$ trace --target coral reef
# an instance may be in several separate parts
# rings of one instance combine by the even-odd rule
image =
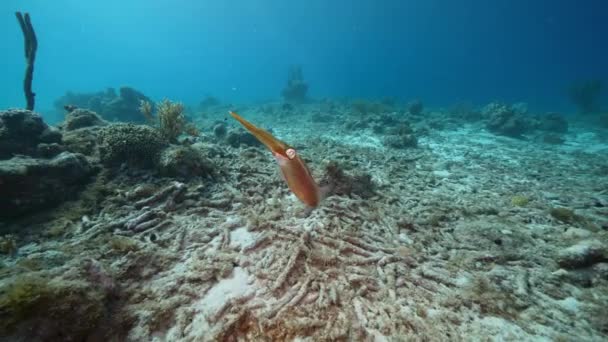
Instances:
[[[108,88],[107,90],[93,93],[78,93],[68,92],[63,96],[55,101],[55,108],[59,111],[63,111],[65,106],[74,106],[79,108],[88,109],[98,114],[104,119],[110,121],[117,121],[141,123],[145,123],[146,119],[139,110],[141,101],[151,102],[149,98],[140,92],[130,87],[120,87],[118,95],[114,88]]]
[[[282,91],[282,95],[285,101],[289,103],[302,103],[307,100],[308,84],[304,81],[301,66],[293,66],[289,68],[288,74],[287,83],[285,87]]]
[[[126,162],[130,167],[142,168],[148,168],[156,166],[159,160],[161,150],[168,145],[166,141],[157,129],[151,127],[131,124],[114,124],[103,128],[99,133],[99,150],[101,162],[109,166],[116,166]]]
[[[527,114],[523,105],[495,106],[484,112],[483,121],[468,120],[467,114],[449,116],[445,110],[425,110],[423,115],[405,115],[405,108],[388,102],[382,112],[356,115],[348,99],[299,104],[286,111],[281,102],[245,106],[267,128],[270,124],[278,137],[293,143],[327,196],[315,210],[307,210],[282,182],[272,156],[246,144],[251,136],[222,122],[227,108],[211,108],[197,121],[210,135],[179,139],[170,145],[156,127],[118,124],[63,130],[65,148],[73,152],[79,136],[83,142],[98,136],[99,143],[86,148],[89,162],[105,161],[95,179],[77,198],[43,214],[33,213],[20,221],[0,220],[0,326],[5,327],[0,340],[252,341],[483,340],[489,337],[499,340],[605,340],[608,330],[605,318],[608,301],[608,168],[605,145],[597,130],[587,132],[571,117],[566,130],[558,117],[547,120]],[[555,134],[569,142],[564,145],[541,144],[539,140],[506,139],[482,129],[494,112],[506,111],[526,120],[526,136]],[[415,136],[417,148],[393,148],[384,144],[385,138]],[[148,169],[115,168],[114,166],[149,161]],[[344,129],[352,117],[357,116],[358,131]],[[322,108],[332,108],[330,118],[317,121]]]

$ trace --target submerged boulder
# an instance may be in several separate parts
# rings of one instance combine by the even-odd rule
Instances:
[[[162,175],[171,177],[186,178],[205,176],[210,175],[213,171],[213,166],[210,160],[203,156],[200,150],[190,146],[172,146],[162,151],[159,163],[159,169]]]
[[[549,113],[539,118],[538,128],[541,130],[559,134],[563,134],[568,132],[568,121],[561,115],[557,113]]]
[[[226,136],[226,140],[229,145],[236,148],[241,145],[250,146],[261,146],[262,144],[257,138],[250,133],[240,128],[239,129],[230,131]]]
[[[62,136],[60,132],[52,128],[45,123],[40,115],[28,110],[20,109],[13,109],[0,112],[0,159],[7,159],[19,154],[24,155],[37,156],[39,151],[38,144],[56,144],[61,142]]]
[[[327,188],[330,194],[334,195],[351,197],[356,196],[363,198],[368,198],[373,197],[376,193],[376,186],[372,180],[371,174],[361,173],[350,174],[345,172],[341,165],[334,161],[331,161],[326,165],[325,174],[320,183],[321,186]]]
[[[557,260],[560,266],[565,268],[572,269],[587,267],[599,262],[606,261],[608,257],[608,248],[598,240],[586,240],[564,249],[559,252]]]
[[[107,307],[108,295],[103,291],[90,282],[82,280],[64,280],[30,273],[6,279],[0,286],[0,338],[5,341],[74,341],[97,340],[93,338],[95,330],[107,314]]]
[[[142,93],[130,87],[121,87],[119,90],[119,96],[106,103],[101,113],[106,120],[115,121],[120,121],[144,123],[146,120],[145,116],[140,111],[140,106],[142,101],[153,103],[150,99]]]
[[[75,109],[67,115],[63,126],[65,131],[72,131],[78,129],[94,126],[103,126],[107,124],[106,122],[99,117],[96,113],[89,110],[83,109]]]
[[[495,134],[518,138],[522,138],[522,135],[528,131],[528,122],[521,110],[507,105],[496,103],[490,103],[482,109],[482,115],[487,119],[486,128],[490,131]]]
[[[0,161],[0,213],[0,217],[14,217],[53,207],[64,201],[75,197],[77,193],[88,180],[90,176],[94,173],[94,169],[83,155],[68,152],[64,152],[51,159],[33,158],[25,156],[19,156],[6,160]]]
[[[388,135],[384,137],[383,141],[384,145],[393,148],[397,149],[414,148],[418,146],[418,141],[414,131],[410,125],[406,122],[401,122],[401,123],[392,128],[388,129]]]
[[[81,153],[90,156],[96,156],[98,135],[100,130],[109,124],[105,120],[101,119],[95,112],[88,110],[78,108],[68,113],[64,122],[61,126],[63,130],[63,144],[66,150],[77,153]]]

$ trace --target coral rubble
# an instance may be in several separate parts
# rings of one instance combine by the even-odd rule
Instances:
[[[281,102],[246,107],[273,128],[273,135],[293,143],[323,190],[324,200],[312,211],[302,206],[281,180],[272,156],[248,134],[222,122],[226,109],[211,107],[198,122],[202,136],[185,138],[162,135],[160,125],[108,124],[87,111],[76,108],[61,127],[64,141],[55,142],[65,151],[41,157],[39,134],[48,128],[27,114],[19,122],[33,122],[29,142],[18,141],[7,157],[14,167],[5,169],[33,176],[25,183],[46,187],[27,190],[47,194],[32,198],[9,196],[20,203],[61,200],[64,194],[75,193],[77,198],[43,213],[28,210],[28,216],[0,223],[0,338],[16,340],[254,341],[485,340],[489,335],[498,340],[604,340],[608,332],[605,316],[608,305],[608,171],[606,143],[560,115],[532,116],[523,105],[491,104],[479,111],[467,107],[453,112],[428,107],[421,116],[392,100],[361,105],[364,114],[349,100],[307,102],[284,108]],[[545,145],[534,139],[521,139],[552,133],[567,143]],[[86,186],[80,185],[77,164],[97,172]],[[45,165],[45,176],[34,177],[38,169],[29,165]],[[3,122],[0,138],[14,137]],[[56,183],[45,186],[42,177]]]

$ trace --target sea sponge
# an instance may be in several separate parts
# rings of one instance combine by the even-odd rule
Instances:
[[[550,215],[556,219],[562,222],[569,223],[571,223],[580,219],[581,218],[577,215],[570,209],[562,207],[557,207],[559,208],[552,208],[550,211]]]
[[[157,164],[161,150],[167,145],[167,141],[163,138],[157,129],[148,126],[129,124],[116,124],[105,127],[101,130],[98,137],[100,158],[101,162],[109,166],[114,166],[126,162],[129,166],[145,168],[153,167]]]
[[[511,198],[511,203],[513,206],[522,207],[526,206],[529,202],[529,198],[525,196],[521,195],[516,195]]]

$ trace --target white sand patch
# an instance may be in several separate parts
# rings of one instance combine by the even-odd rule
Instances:
[[[569,311],[574,313],[577,312],[578,307],[579,303],[575,298],[571,297],[570,297],[565,298],[565,299],[557,301],[561,307]]]
[[[445,170],[437,170],[433,171],[433,173],[436,177],[443,178],[447,178],[449,177],[451,173],[449,171]]]
[[[235,267],[231,276],[231,277],[220,280],[216,285],[212,287],[202,299],[197,303],[196,308],[206,315],[213,314],[230,299],[242,296],[252,289],[247,271],[240,267]]]
[[[230,247],[237,247],[241,249],[246,247],[252,244],[257,238],[258,234],[254,233],[248,231],[246,227],[242,227],[236,229],[231,232],[230,237]]]
[[[492,341],[547,341],[547,342],[551,341],[550,339],[545,337],[536,335],[532,336],[517,325],[507,320],[496,317],[485,317],[480,320],[475,321],[472,325],[473,331],[473,336],[492,336]]]
[[[383,148],[383,144],[381,140],[377,137],[366,134],[361,134],[359,135],[332,136],[326,136],[330,139],[339,142],[343,144],[361,147],[373,148],[377,148],[379,149]]]

